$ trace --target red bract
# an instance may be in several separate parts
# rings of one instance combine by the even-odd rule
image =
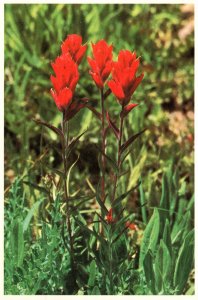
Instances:
[[[118,61],[113,63],[112,76],[112,80],[108,81],[108,85],[112,92],[116,97],[120,103],[120,104],[124,106],[128,104],[134,92],[142,80],[144,75],[144,74],[139,75],[141,76],[136,77],[136,73],[138,69],[139,65],[139,58],[136,58],[136,54],[135,52],[131,52],[127,50],[121,50],[119,53],[118,57]]]
[[[130,104],[129,104],[125,106],[124,107],[121,113],[123,116],[124,117],[126,117],[131,110],[135,108],[138,104],[132,103]]]
[[[78,68],[75,62],[74,62],[69,54],[65,54],[58,57],[57,58],[54,63],[51,64],[56,76],[55,78],[52,74],[50,78],[55,90],[51,89],[51,93],[57,106],[59,110],[63,112],[67,110],[68,110],[70,104],[72,100],[74,94],[75,88],[79,78]]]
[[[111,208],[108,213],[106,217],[107,223],[110,224],[114,222],[112,210],[112,208]]]
[[[86,51],[87,47],[86,45],[82,45],[82,37],[76,34],[70,34],[72,35],[68,35],[64,42],[61,44],[62,53],[65,54],[69,53],[74,61],[79,65]]]
[[[112,51],[113,47],[111,44],[110,46],[103,40],[101,40],[95,44],[92,44],[93,54],[93,59],[89,57],[87,58],[90,66],[92,70],[91,69],[90,73],[97,86],[101,89],[103,88],[106,80],[111,72],[112,68]]]
[[[128,220],[125,225],[126,227],[132,230],[137,231],[138,228],[136,224],[132,223],[131,224]]]

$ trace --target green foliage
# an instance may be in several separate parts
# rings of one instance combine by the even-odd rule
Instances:
[[[160,223],[159,213],[157,209],[155,208],[152,216],[144,232],[143,240],[142,240],[140,252],[140,257],[139,264],[141,268],[146,254],[149,250],[153,253],[155,251],[158,240],[159,235]],[[150,260],[150,255],[149,258]]]
[[[188,209],[184,215],[187,201],[183,199],[183,200],[179,205],[178,210],[174,212],[176,216],[173,222],[173,218],[171,227],[169,221],[170,218],[168,214],[165,220],[164,214],[159,214],[156,207],[151,218],[144,232],[144,236],[141,244],[140,255],[140,262],[142,261],[142,257],[144,257],[143,266],[146,282],[149,289],[149,293],[154,294],[161,294],[170,295],[183,293],[194,262],[194,230],[190,230],[191,227],[190,222],[192,216]],[[165,178],[162,186],[162,193],[160,202],[168,209],[164,212],[170,213],[171,211],[169,203],[169,189],[165,188]],[[157,237],[160,232],[162,237],[161,239],[157,241]],[[152,228],[157,229],[157,234],[152,233]],[[160,223],[164,224],[159,233]],[[175,196],[178,196],[179,191],[174,191]],[[169,171],[169,175],[172,179],[173,174]],[[167,178],[166,172],[163,177]],[[174,184],[178,184],[177,180]],[[145,248],[149,250],[145,253],[146,252]],[[150,241],[149,238],[149,232],[150,234]],[[159,208],[160,211],[163,208]]]

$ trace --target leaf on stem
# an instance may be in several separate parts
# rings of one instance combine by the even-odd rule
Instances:
[[[123,144],[122,143],[121,150],[121,154],[136,140],[141,134],[147,130],[147,128],[143,130],[136,134],[132,136]]]
[[[100,195],[100,191],[101,181],[100,179],[96,190],[96,199],[98,203],[105,215],[108,214],[108,210],[105,205],[103,201],[101,200]]]
[[[106,161],[110,163],[110,164],[113,168],[116,174],[120,173],[119,172],[118,167],[116,162],[106,154],[95,144],[95,146],[97,149],[101,154],[102,155],[108,160]]]
[[[75,204],[75,206],[71,208],[70,212],[71,214],[75,214],[75,212],[78,213],[78,208],[84,203],[94,198],[96,196],[94,195],[90,195],[92,196],[83,197],[84,199],[79,202],[80,203]],[[69,198],[69,200],[74,200],[73,198]]]
[[[40,125],[43,125],[54,132],[58,135],[63,139],[64,139],[64,136],[61,130],[58,128],[50,124],[39,119],[33,119],[33,121]]]
[[[81,227],[79,228],[82,228],[88,233],[95,236],[101,243],[107,242],[101,237],[103,236],[98,235],[96,232],[96,231],[89,229],[87,225],[85,225],[74,216],[73,217],[78,225]]]
[[[34,189],[38,189],[37,190],[46,194],[50,194],[49,193],[46,188],[43,187],[29,181],[24,181],[23,179],[23,183],[28,185],[34,188]]]
[[[67,171],[66,181],[67,187],[68,196],[70,196],[69,186],[71,185],[69,185],[70,179],[70,174],[73,167],[75,166],[79,159],[80,155],[79,154],[77,158],[69,168]]]
[[[128,191],[123,194],[117,198],[115,200],[113,203],[113,207],[115,207],[123,200],[134,190],[139,186],[141,182],[139,182],[136,186],[132,188]]]
[[[111,119],[108,113],[109,112],[106,112],[106,116],[109,126],[113,131],[113,132],[118,140],[120,139],[120,132],[116,125],[115,124]]]
[[[102,120],[102,114],[98,112],[95,108],[88,104],[87,104],[84,106],[94,113],[95,116],[100,120]]]
[[[47,166],[47,170],[48,168],[50,172],[51,170],[51,173],[55,173],[56,174],[62,178],[64,178],[64,172],[55,168],[53,168],[49,166]]]
[[[88,131],[86,129],[85,131],[75,138],[72,139],[68,146],[66,151],[68,152],[66,153],[69,157],[69,155],[73,149],[75,145],[78,141],[85,133],[86,132]]]
[[[111,93],[111,89],[107,89],[105,93],[104,94],[104,99],[106,99]]]

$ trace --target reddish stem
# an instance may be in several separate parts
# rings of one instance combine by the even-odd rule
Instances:
[[[123,114],[120,114],[120,127],[119,129],[120,133],[118,141],[118,156],[117,160],[118,174],[117,173],[114,177],[114,184],[112,198],[112,205],[115,199],[116,193],[116,192],[118,177],[120,172],[121,164],[121,149],[122,141],[123,129],[123,125],[124,119]]]
[[[106,145],[105,128],[105,115],[104,98],[103,89],[101,89],[101,100],[102,118],[102,126],[101,130],[102,140],[102,153],[105,153]],[[101,188],[101,198],[104,203],[105,201],[105,172],[106,164],[105,157],[106,156],[102,155],[102,171]]]

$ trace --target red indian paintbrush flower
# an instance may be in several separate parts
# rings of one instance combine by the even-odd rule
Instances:
[[[127,113],[136,106],[135,104],[129,105],[131,106],[127,108],[126,106],[129,102],[134,92],[142,80],[144,75],[143,72],[140,76],[136,77],[136,73],[138,69],[139,65],[139,58],[136,58],[136,54],[135,52],[131,52],[127,50],[121,50],[119,53],[118,57],[118,61],[113,63],[112,74],[112,80],[108,81],[108,85],[112,92],[116,97],[121,105],[125,107],[125,109],[126,113]]]
[[[99,40],[96,44],[92,44],[93,54],[93,59],[89,57],[87,58],[90,66],[92,70],[91,69],[90,73],[98,88],[102,89],[104,86],[106,80],[111,72],[112,68],[112,51],[113,47],[111,44],[110,46],[103,40]]]
[[[64,42],[61,44],[62,54],[64,54],[69,53],[74,61],[79,65],[86,51],[87,47],[86,45],[82,45],[82,37],[76,34],[70,34],[72,35],[68,35]]]
[[[63,112],[67,110],[72,100],[76,86],[77,83],[79,79],[78,67],[69,54],[64,54],[56,58],[55,62],[51,64],[56,76],[55,78],[52,74],[50,78],[55,90],[51,89],[51,93],[57,106],[59,110]]]

